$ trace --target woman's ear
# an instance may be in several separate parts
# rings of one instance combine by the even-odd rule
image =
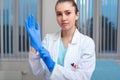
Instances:
[[[78,20],[79,16],[79,12],[77,12],[76,15],[76,20]]]

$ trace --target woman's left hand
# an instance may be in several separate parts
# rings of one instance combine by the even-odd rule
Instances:
[[[31,45],[34,49],[39,50],[42,46],[41,40],[41,36],[40,33],[41,33],[39,24],[37,23],[35,23],[35,21],[34,16],[31,15],[27,18],[29,19],[25,21],[26,29],[27,32],[29,36],[31,41],[30,42]]]
[[[39,53],[39,54],[47,66],[50,72],[52,72],[54,67],[55,63],[52,59],[48,51],[49,50],[47,50],[42,46],[40,34],[40,27],[38,23],[36,25],[35,22],[34,18],[32,15],[28,17],[28,21],[25,22],[26,26],[26,29],[31,41],[30,43],[33,48],[36,49]]]

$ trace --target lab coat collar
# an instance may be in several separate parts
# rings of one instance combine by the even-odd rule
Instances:
[[[54,39],[54,41],[56,41],[61,38],[61,31],[60,31],[56,33]]]
[[[78,41],[80,37],[80,31],[79,33],[78,29],[76,29],[73,36],[71,44],[77,44]],[[55,34],[55,36],[54,41],[55,41],[61,38],[61,30]]]
[[[79,33],[78,29],[76,29],[73,36],[71,44],[77,44],[78,40],[81,40],[79,39],[80,37],[80,31]]]

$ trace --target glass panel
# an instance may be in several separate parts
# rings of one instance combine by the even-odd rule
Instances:
[[[99,40],[98,38],[99,42],[99,45],[96,46],[99,46],[99,53],[116,53],[117,51],[117,38],[118,22],[118,0],[102,0],[99,2],[101,2],[99,14],[100,14],[99,21]],[[93,23],[94,7],[94,0],[76,0],[79,10],[80,15],[79,18],[79,23],[81,32],[88,35],[89,36],[93,38]]]
[[[116,53],[117,51],[117,34],[118,24],[117,26],[118,22],[118,18],[117,20],[118,14],[118,10],[117,12],[118,8],[118,0],[102,0],[101,9],[101,18],[100,16],[101,20],[101,22],[100,31],[101,29],[100,33],[101,33],[99,38],[101,39],[99,39],[101,42],[99,51],[101,52],[99,53]]]
[[[30,43],[28,35],[27,36],[25,28],[24,24],[25,26],[24,22],[25,20],[28,16],[29,15],[34,15],[36,19],[37,15],[37,6],[38,0],[18,0],[18,16],[19,14],[18,19],[18,25],[19,29],[18,30],[19,34],[18,32],[19,40],[18,38],[19,42],[18,40],[19,43],[18,48],[19,46],[19,50],[20,52],[29,51],[29,41]]]
[[[0,5],[1,3],[0,8],[0,39],[1,37],[0,44],[0,58],[25,58],[27,57],[23,55],[27,55],[24,53],[29,51],[29,39],[25,29],[25,20],[28,16],[29,15],[31,14],[35,16],[35,19],[37,19],[38,11],[37,12],[38,8],[38,0],[0,0]]]
[[[13,37],[12,39],[13,25],[13,21],[12,23],[13,19],[13,15],[11,15],[13,11],[12,12],[13,8],[13,4],[14,4],[12,0],[4,0],[3,3],[3,7],[2,5],[3,9],[3,39],[2,37],[3,41],[3,52],[4,54],[8,53],[6,54],[11,53],[13,53],[13,48],[12,50],[13,44],[12,46]]]
[[[18,16],[19,14],[18,19],[18,32],[19,32],[18,34],[19,38],[18,36],[19,39],[18,40],[19,44],[18,42],[19,46],[18,44],[19,52],[24,52],[29,51],[29,41],[30,43],[28,35],[26,34],[25,25],[24,23],[26,22],[24,22],[26,18],[30,15],[34,15],[36,20],[37,15],[37,9],[38,11],[37,7],[38,9],[37,3],[38,5],[38,0],[18,0]]]
[[[80,14],[79,19],[80,31],[83,33],[88,35],[89,36],[93,38],[93,17],[94,13],[93,15],[94,11],[94,0],[76,0],[79,10],[79,14],[80,12],[79,16]]]

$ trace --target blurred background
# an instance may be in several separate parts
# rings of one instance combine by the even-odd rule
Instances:
[[[26,32],[24,23],[27,18],[31,14],[35,16],[35,20],[39,22],[41,26],[41,33],[42,39],[43,39],[46,33],[56,32],[60,29],[57,23],[56,19],[55,8],[55,4],[57,0],[0,0],[0,80],[41,80],[42,76],[42,75],[37,77],[33,76],[33,75],[30,68],[29,69],[28,56],[30,41]],[[119,80],[120,78],[119,73],[120,75],[120,0],[75,0],[79,9],[79,21],[78,21],[81,32],[82,33],[87,35],[94,39],[96,46],[96,57],[97,59],[96,64],[96,68],[92,78],[92,80]]]

